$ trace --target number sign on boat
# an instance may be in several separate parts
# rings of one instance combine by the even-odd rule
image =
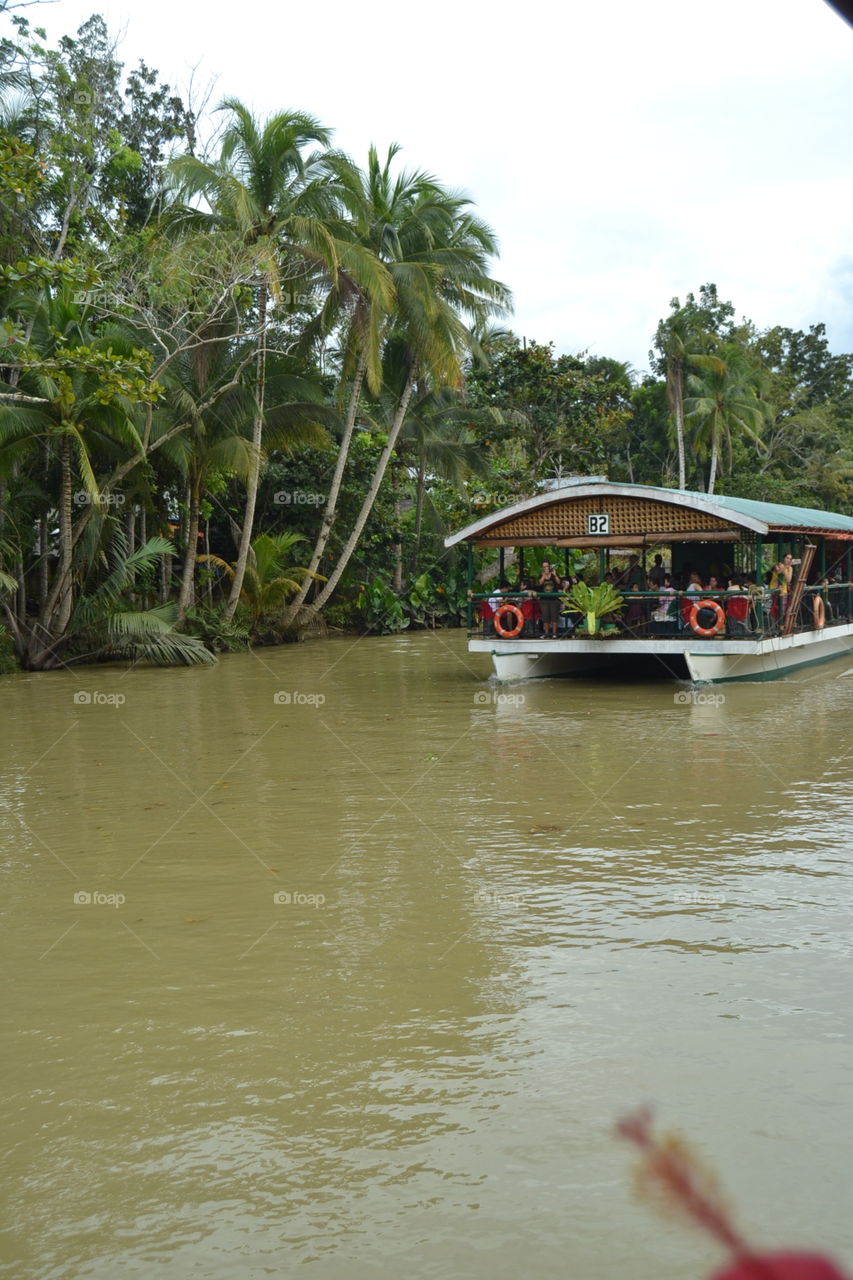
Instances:
[[[610,532],[610,517],[608,513],[587,514],[587,533],[589,536],[602,535],[608,535]]]

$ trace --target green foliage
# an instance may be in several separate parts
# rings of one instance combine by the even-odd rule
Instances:
[[[0,623],[0,676],[18,672],[20,667],[15,655],[13,642],[6,628]]]
[[[187,633],[200,639],[207,648],[216,653],[227,652],[242,652],[249,649],[249,628],[238,621],[228,621],[224,618],[221,610],[200,605],[188,611],[184,628]]]
[[[131,591],[152,569],[160,556],[169,554],[172,548],[168,540],[158,537],[151,538],[133,553],[129,553],[123,533],[116,529],[110,551],[108,573],[90,593],[82,596],[74,609],[66,638],[69,648],[66,662],[117,659],[151,662],[156,665],[205,665],[216,660],[199,639],[176,632],[177,610],[175,603],[169,602],[146,609],[136,606]]]
[[[598,618],[619,612],[624,605],[624,597],[609,583],[604,583],[594,586],[590,586],[582,582],[573,587],[567,598],[570,605],[585,615],[593,614]]]
[[[355,602],[360,620],[366,628],[378,634],[388,634],[402,631],[410,625],[410,620],[406,615],[402,601],[380,578],[362,584]]]

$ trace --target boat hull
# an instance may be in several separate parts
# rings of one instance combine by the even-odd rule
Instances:
[[[570,675],[581,676],[618,668],[622,671],[651,664],[659,666],[662,675],[690,679],[696,683],[775,679],[803,666],[853,655],[853,623],[820,630],[758,639],[701,640],[694,636],[637,640],[623,637],[611,640],[592,638],[517,641],[486,637],[470,637],[468,646],[471,653],[490,654],[498,680],[507,681]]]

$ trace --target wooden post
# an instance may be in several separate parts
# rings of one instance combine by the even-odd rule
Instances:
[[[781,630],[781,635],[790,635],[794,629],[806,582],[814,557],[817,545],[807,542],[804,547],[796,578],[792,584],[792,588],[787,597],[787,608]]]

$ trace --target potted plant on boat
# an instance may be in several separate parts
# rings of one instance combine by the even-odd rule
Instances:
[[[585,616],[585,621],[577,626],[576,631],[588,634],[604,636],[615,634],[618,629],[613,623],[602,624],[602,619],[611,617],[620,611],[624,605],[624,598],[610,583],[604,583],[591,587],[584,583],[578,583],[572,588],[567,597],[569,605]]]

